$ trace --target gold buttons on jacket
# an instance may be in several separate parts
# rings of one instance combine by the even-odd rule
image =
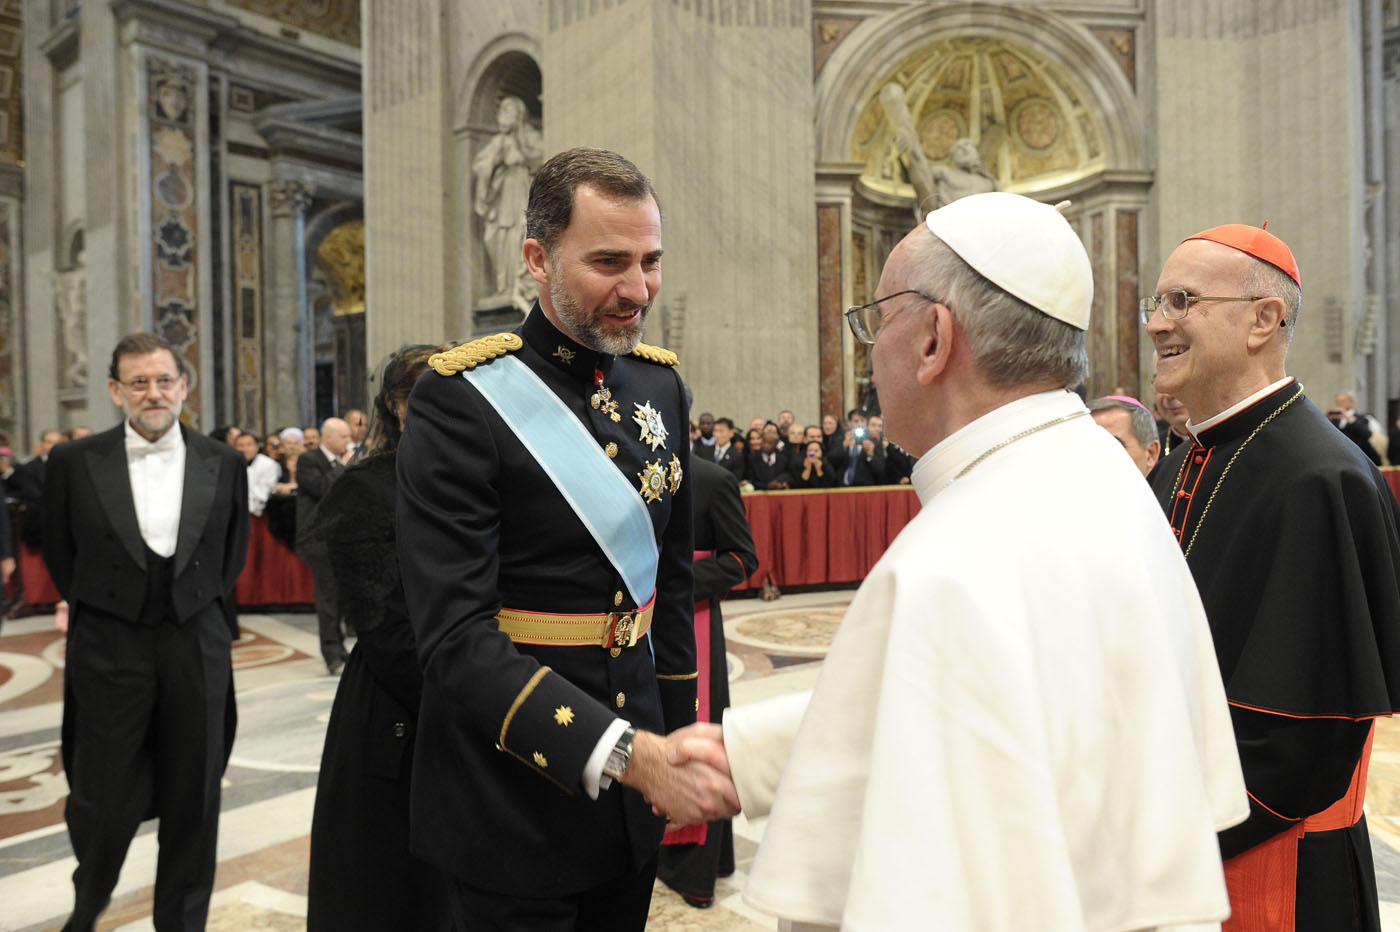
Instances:
[[[607,455],[611,458],[615,458],[618,453],[618,448],[617,444],[613,442],[609,442],[604,448]]]
[[[617,708],[624,708],[626,701],[625,693],[620,692],[615,696],[615,703]]]
[[[620,656],[622,649],[618,647],[614,647],[610,649],[610,657],[616,658]]]
[[[624,597],[623,593],[620,589],[614,593],[613,602],[614,606],[620,606]]]

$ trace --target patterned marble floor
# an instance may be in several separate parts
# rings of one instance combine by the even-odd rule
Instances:
[[[302,930],[305,926],[308,835],[320,748],[336,682],[323,674],[313,615],[243,615],[244,636],[233,650],[240,719],[238,738],[225,779],[216,882],[208,929],[223,932]],[[58,761],[63,641],[47,616],[7,622],[0,631],[0,932],[53,932],[61,927],[72,897],[70,877],[74,864],[61,815],[67,788]],[[736,705],[810,687],[851,594],[847,592],[791,594],[771,603],[743,599],[725,604],[733,699]],[[1367,803],[1387,928],[1400,930],[1400,722],[1386,720],[1377,731]],[[725,932],[776,928],[776,922],[742,904],[741,890],[763,826],[740,818],[735,822],[737,873],[719,884],[714,908],[694,910],[658,883],[647,929],[665,932]],[[151,930],[150,913],[156,849],[153,823],[145,823],[131,848],[112,904],[99,924],[99,930]]]

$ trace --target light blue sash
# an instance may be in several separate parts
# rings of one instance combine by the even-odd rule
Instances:
[[[462,373],[494,408],[544,470],[619,573],[637,606],[644,605],[654,590],[659,556],[652,519],[639,493],[620,472],[589,431],[548,386],[524,364],[510,355]]]

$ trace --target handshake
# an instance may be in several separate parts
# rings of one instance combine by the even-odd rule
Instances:
[[[636,732],[631,759],[622,783],[638,790],[657,814],[668,818],[668,830],[736,815],[740,810],[739,799],[731,776],[720,724],[699,722],[663,736],[643,731]]]

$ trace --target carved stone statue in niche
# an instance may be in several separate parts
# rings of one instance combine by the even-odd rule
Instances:
[[[494,297],[506,299],[524,312],[533,302],[533,280],[525,270],[521,250],[525,235],[525,212],[531,180],[544,160],[542,134],[528,120],[525,104],[518,97],[506,96],[500,101],[497,111],[498,133],[489,140],[473,160],[474,211],[483,220],[483,240],[487,254]]]
[[[892,81],[880,91],[880,101],[894,129],[896,137],[908,160],[907,168],[916,196],[915,215],[920,222],[929,212],[968,195],[998,190],[996,179],[983,167],[977,145],[967,137],[956,139],[951,151],[952,165],[931,164],[925,154],[905,99],[903,88]]]
[[[74,268],[52,273],[55,309],[59,326],[61,369],[59,375],[59,386],[65,388],[86,387],[88,378],[88,361],[86,343],[86,291],[84,251],[76,254]]]

